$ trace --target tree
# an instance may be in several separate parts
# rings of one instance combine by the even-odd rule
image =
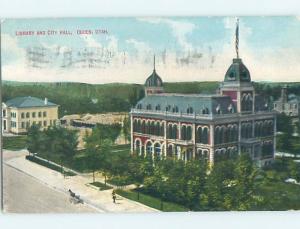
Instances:
[[[29,128],[28,129],[27,144],[29,153],[32,153],[34,155],[38,153],[40,148],[39,138],[41,134],[40,127],[36,125],[33,125]]]
[[[50,140],[48,143],[50,145],[49,149],[50,149],[52,155],[56,157],[60,162],[61,164],[62,172],[64,171],[63,166],[67,163],[71,161],[71,160],[74,156],[76,152],[78,143],[77,138],[77,131],[71,130],[66,129],[61,127],[54,126],[49,128],[45,131],[45,132],[47,136],[48,136]]]
[[[123,132],[125,140],[126,145],[127,143],[127,141],[130,140],[130,121],[128,117],[125,117],[123,120]]]
[[[248,154],[244,153],[242,153],[238,158],[235,169],[234,170],[235,177],[234,196],[234,200],[235,204],[234,208],[237,210],[250,210],[252,206],[257,205],[255,197],[254,199],[255,183],[255,179],[258,173],[258,170],[254,167],[253,162],[251,158]]]
[[[290,177],[291,177],[297,180],[298,181],[300,181],[300,167],[297,163],[292,160],[291,159],[288,163],[288,170]]]
[[[208,176],[205,186],[205,194],[201,197],[207,201],[207,208],[211,210],[231,210],[233,205],[234,199],[234,195],[232,194],[234,183],[234,164],[232,160],[226,160],[215,163],[213,167]]]

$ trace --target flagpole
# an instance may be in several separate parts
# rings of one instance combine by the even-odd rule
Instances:
[[[237,56],[237,59],[239,59],[239,18],[237,18],[236,25],[236,34],[235,32],[236,37],[234,38],[236,38],[235,43],[236,52]]]

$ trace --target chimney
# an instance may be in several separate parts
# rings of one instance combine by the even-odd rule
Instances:
[[[47,105],[48,103],[48,98],[45,98],[44,100],[44,104]]]

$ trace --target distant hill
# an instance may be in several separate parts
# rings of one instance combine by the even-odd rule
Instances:
[[[60,105],[59,113],[60,117],[66,114],[117,112],[125,112],[129,111],[131,107],[135,105],[137,101],[144,97],[144,92],[143,85],[137,84],[114,83],[108,84],[92,84],[63,82],[51,83],[27,83],[8,81],[3,81],[2,93],[3,101],[19,96],[33,96],[41,98],[47,97],[50,101]],[[192,93],[215,94],[216,90],[219,86],[219,82],[165,82],[164,85],[165,91],[169,93]],[[273,100],[278,98],[280,94],[280,87],[286,83],[259,82],[254,84],[257,92],[271,98]],[[300,83],[287,83],[290,92],[295,94],[300,95]]]

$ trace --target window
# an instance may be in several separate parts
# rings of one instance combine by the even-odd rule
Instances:
[[[44,121],[43,124],[45,128],[47,125],[47,121]]]
[[[230,113],[234,113],[234,110],[232,104],[230,104],[228,108],[228,110]]]
[[[26,118],[30,118],[30,113],[28,111],[26,114]]]
[[[156,104],[155,110],[157,111],[161,110],[161,108],[159,104],[157,106]]]
[[[171,106],[170,105],[166,106],[166,109],[165,109],[167,112],[171,110]]]
[[[50,126],[52,126],[52,120],[50,120]]]
[[[39,121],[38,124],[40,126],[42,126],[42,121]]]
[[[188,107],[187,110],[188,115],[189,114],[193,114],[193,108],[192,107]]]
[[[174,106],[172,110],[174,113],[178,113],[179,111],[178,107],[176,106]]]
[[[221,114],[221,111],[220,106],[219,104],[216,108],[216,112],[217,114]]]
[[[33,125],[36,125],[36,121],[33,121]]]
[[[21,122],[21,128],[24,129],[25,127],[25,122]]]
[[[30,124],[29,120],[27,123],[26,121],[26,128],[29,128]]]
[[[3,117],[6,117],[6,110],[3,110]]]
[[[12,121],[11,122],[11,127],[14,128],[16,127],[16,122]]]
[[[36,116],[36,112],[32,112],[32,118],[35,118]]]
[[[152,106],[151,108],[151,104],[148,104],[146,107],[147,110],[151,110]]]
[[[24,119],[25,117],[25,115],[23,111],[21,114],[21,118]]]
[[[46,111],[43,112],[43,117],[46,117],[47,115]]]
[[[203,110],[202,108],[202,114],[209,114],[209,112],[208,108],[204,108]]]
[[[38,117],[42,117],[42,112],[38,112]]]
[[[137,109],[142,109],[142,104],[138,104],[137,107]]]

